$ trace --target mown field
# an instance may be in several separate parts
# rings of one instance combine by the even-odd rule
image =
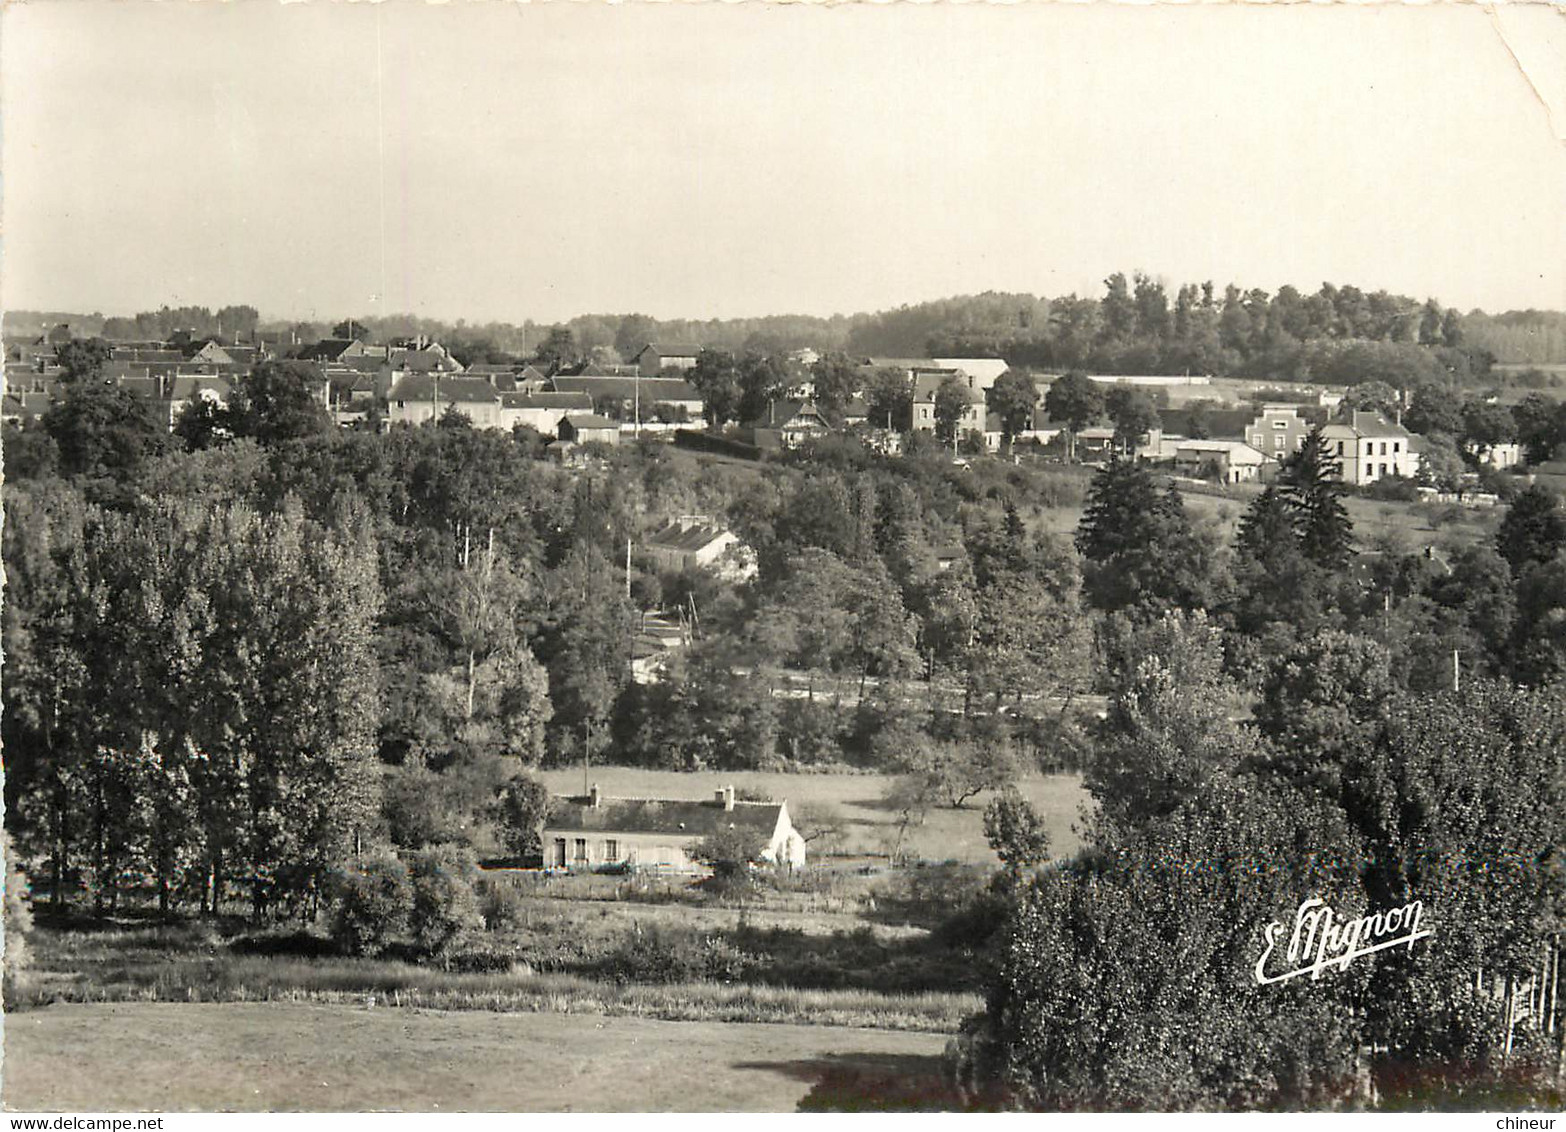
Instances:
[[[598,783],[607,797],[707,799],[726,784],[789,804],[792,810],[802,803],[837,806],[848,826],[841,852],[853,855],[885,854],[896,836],[897,815],[882,801],[893,778],[887,775],[679,772],[596,765],[587,769],[589,783]],[[932,809],[922,825],[909,831],[907,844],[918,859],[993,865],[996,860],[983,835],[982,813],[990,795],[984,793],[961,809]],[[1077,775],[1052,775],[1026,778],[1018,784],[1023,795],[1039,810],[1047,825],[1057,853],[1072,854],[1081,844],[1076,830],[1082,806],[1090,800]],[[542,771],[539,776],[553,793],[577,795],[584,792],[584,770],[580,767]]]
[[[3,1101],[8,1110],[35,1111],[767,1111],[943,1106],[941,1061],[945,1035],[810,1026],[656,1021],[631,1017],[398,1010],[365,1005],[120,1003],[58,1006],[6,1017]]]

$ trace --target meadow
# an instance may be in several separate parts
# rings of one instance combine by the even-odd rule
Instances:
[[[566,1014],[517,1015],[386,1009],[355,1005],[134,1003],[62,1006],[7,1018],[3,1102],[12,1111],[767,1111],[948,1106],[940,1063],[946,1036],[814,1026],[662,1022],[643,1018]]]

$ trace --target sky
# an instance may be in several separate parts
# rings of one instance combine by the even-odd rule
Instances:
[[[174,3],[39,0],[5,6],[0,21],[0,305],[124,315],[164,305],[251,303],[268,319],[409,313],[477,323],[639,311],[662,318],[851,313],[983,290],[1099,294],[1109,272],[1311,291],[1327,280],[1487,309],[1566,308],[1566,21],[1552,12],[1445,6],[814,5],[637,3]]]

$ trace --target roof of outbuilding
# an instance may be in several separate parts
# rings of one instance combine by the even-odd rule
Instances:
[[[690,552],[700,550],[727,534],[726,529],[713,523],[685,524],[671,522],[644,539],[644,545],[657,549]]]
[[[592,414],[569,414],[562,419],[562,424],[569,423],[574,430],[618,430],[620,423],[605,417]]]
[[[757,803],[736,801],[731,811],[716,802],[644,799],[603,799],[596,809],[586,797],[554,797],[544,824],[546,830],[666,834],[690,837],[703,837],[729,829],[746,829],[767,837],[776,829],[783,807],[783,803]]]

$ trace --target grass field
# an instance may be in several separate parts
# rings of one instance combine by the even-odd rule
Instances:
[[[588,769],[588,781],[597,783],[608,797],[706,799],[725,784],[754,791],[797,808],[800,803],[834,805],[843,813],[849,831],[841,851],[851,854],[884,853],[895,834],[896,815],[881,802],[891,779],[885,775],[688,772],[659,771],[599,765]],[[959,810],[932,809],[923,825],[909,832],[913,854],[925,860],[994,864],[995,858],[983,836],[982,815],[989,798],[986,793]],[[1058,854],[1072,854],[1081,844],[1075,829],[1081,807],[1089,800],[1078,775],[1056,775],[1023,779],[1018,787],[1043,816]],[[540,777],[553,793],[575,795],[584,792],[582,768],[542,771]]]
[[[1380,501],[1361,496],[1345,497],[1345,505],[1353,522],[1356,541],[1362,548],[1372,548],[1386,542],[1407,552],[1415,552],[1427,545],[1453,546],[1468,545],[1491,539],[1504,508],[1458,508],[1450,505]],[[1207,494],[1180,484],[1188,513],[1194,520],[1214,523],[1223,545],[1232,545],[1243,513],[1260,488],[1246,485],[1229,488],[1226,495]],[[1030,519],[1030,526],[1067,538],[1074,536],[1084,511],[1077,507],[1046,508]]]
[[[12,1111],[792,1111],[798,1109],[877,1107],[902,1100],[918,1108],[939,1105],[943,1035],[789,1025],[660,1022],[639,1018],[543,1014],[511,1015],[312,1005],[131,1003],[110,1005],[65,1005],[6,1017],[3,1101]]]

